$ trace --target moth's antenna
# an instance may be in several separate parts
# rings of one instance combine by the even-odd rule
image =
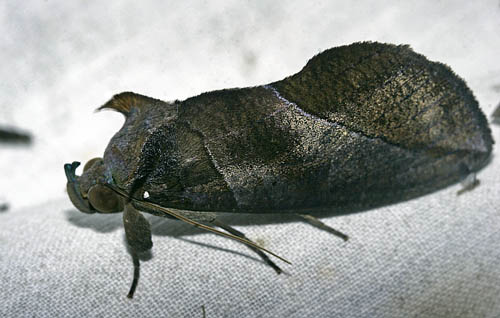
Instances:
[[[291,262],[268,250],[250,241],[231,234],[219,231],[209,226],[204,225],[195,221],[185,217],[173,211],[153,203],[133,199],[133,201],[137,202],[140,204],[153,209],[157,209],[178,219],[187,223],[191,224],[196,227],[198,227],[217,234],[236,240],[248,245],[259,249],[270,254],[287,263],[291,265]]]
[[[134,202],[138,204],[153,210],[158,210],[175,218],[185,222],[192,225],[214,233],[240,242],[261,250],[269,254],[274,256],[283,261],[291,265],[291,262],[267,249],[256,244],[246,239],[227,233],[219,231],[211,227],[197,222],[179,214],[171,210],[156,204],[150,202],[138,200],[134,198],[129,198]],[[123,191],[109,184],[105,185],[117,193],[125,197],[129,196]]]

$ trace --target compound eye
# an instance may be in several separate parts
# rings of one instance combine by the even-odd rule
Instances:
[[[70,199],[73,204],[76,208],[82,212],[87,213],[94,213],[96,212],[89,204],[88,200],[83,198],[79,192],[79,190],[75,185],[75,184],[71,182],[67,182],[67,192]]]
[[[109,188],[100,184],[92,186],[89,190],[87,196],[90,203],[94,209],[101,213],[111,213],[123,211],[124,207],[122,198]]]
[[[84,172],[91,168],[97,161],[103,161],[103,159],[99,157],[98,157],[91,159],[88,161],[87,162],[84,166],[83,171]]]

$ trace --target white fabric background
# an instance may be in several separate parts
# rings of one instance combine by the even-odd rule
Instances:
[[[118,113],[92,111],[116,93],[129,90],[165,100],[183,99],[208,90],[264,84],[298,72],[310,57],[327,48],[362,40],[410,44],[416,51],[451,66],[469,84],[487,116],[500,101],[500,3],[496,1],[422,1],[410,4],[398,1],[290,1],[286,2],[192,1],[161,3],[153,1],[94,2],[30,1],[0,3],[1,48],[0,125],[13,125],[29,129],[35,137],[32,147],[0,146],[0,198],[9,201],[11,209],[0,214],[0,315],[4,317],[75,317],[80,316],[119,317],[202,317],[202,304],[210,317],[500,317],[500,168],[497,146],[491,164],[479,173],[480,187],[456,197],[460,184],[415,200],[352,215],[324,218],[326,223],[350,235],[348,243],[291,218],[238,217],[232,224],[256,241],[292,261],[292,267],[278,262],[287,273],[278,275],[243,245],[165,219],[151,217],[154,245],[152,257],[142,263],[141,280],[134,300],[125,298],[132,276],[132,263],[126,250],[120,214],[108,216],[79,214],[66,197],[63,164],[75,160],[83,162],[102,154],[108,141],[124,122]],[[500,140],[500,126],[492,126],[494,139]]]

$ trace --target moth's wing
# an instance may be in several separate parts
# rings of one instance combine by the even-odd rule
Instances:
[[[267,86],[216,91],[202,94],[180,103],[167,103],[127,94],[118,97],[108,106],[126,114],[128,120],[109,144],[104,156],[104,163],[112,167],[113,180],[121,187],[129,191],[132,184],[149,193],[152,201],[167,207],[205,211],[249,211],[272,212],[279,210],[295,210],[336,206],[341,210],[354,203],[362,202],[376,205],[411,198],[445,186],[482,167],[491,153],[492,139],[486,120],[472,94],[463,81],[443,64],[431,62],[408,47],[374,43],[358,43],[328,50],[311,59],[299,73]]]
[[[127,204],[124,211],[123,215],[123,219],[127,241],[129,245],[135,252],[139,253],[144,252],[152,248],[152,242],[151,237],[152,237],[150,224],[141,213],[134,208],[131,204]]]
[[[189,194],[204,206],[212,206],[214,211],[241,212],[248,211],[265,212],[276,211],[280,203],[288,200],[270,188],[283,189],[287,184],[293,187],[294,177],[299,171],[292,167],[292,158],[297,139],[296,130],[290,128],[290,122],[279,122],[272,114],[278,114],[283,108],[279,101],[270,89],[262,87],[232,89],[205,93],[184,101],[178,119],[186,123],[187,129],[198,132],[202,146],[201,150],[207,164],[216,177],[212,183],[218,182],[218,186],[228,194],[226,198],[211,197],[210,192],[198,191],[199,187],[192,187]],[[282,169],[288,169],[288,173]],[[292,190],[288,194],[292,196]]]
[[[463,151],[474,152],[484,159],[491,151],[493,142],[487,120],[466,83],[444,64],[427,60],[423,55],[415,53],[409,46],[362,42],[327,50],[312,58],[300,72],[283,80],[272,84],[283,98],[298,105],[308,113],[346,127],[349,131],[357,132],[371,138],[379,138],[390,144],[415,151],[427,150],[443,154],[453,151]],[[473,169],[482,164],[484,160],[476,160],[476,165],[472,165]]]
[[[493,141],[487,121],[470,89],[447,65],[427,60],[424,56],[414,52],[407,46],[399,46],[377,43],[356,43],[351,45],[330,49],[316,56],[298,73],[272,85],[282,98],[296,105],[306,113],[346,129],[354,139],[349,138],[345,153],[349,159],[332,160],[329,175],[339,179],[329,183],[331,191],[341,200],[362,200],[364,196],[369,201],[378,201],[403,200],[430,192],[455,182],[480,169],[487,163],[491,153]]]
[[[185,121],[193,131],[199,132],[210,159],[233,195],[235,209],[258,211],[295,210],[336,206],[340,210],[357,203],[375,205],[407,199],[441,188],[482,167],[491,153],[492,139],[486,120],[472,94],[463,81],[443,64],[431,62],[407,47],[373,43],[359,43],[329,50],[315,57],[297,74],[268,86],[210,92],[186,100],[180,109],[179,118]]]

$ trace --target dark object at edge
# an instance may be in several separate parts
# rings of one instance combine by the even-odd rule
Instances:
[[[496,108],[492,115],[493,119],[492,122],[496,124],[500,124],[500,103],[499,103]]]
[[[0,205],[0,212],[4,212],[8,210],[9,208],[9,204],[5,202],[1,202]]]
[[[21,144],[31,144],[32,140],[32,138],[30,134],[26,132],[20,131],[16,129],[10,128],[0,128],[0,142],[4,143]]]

